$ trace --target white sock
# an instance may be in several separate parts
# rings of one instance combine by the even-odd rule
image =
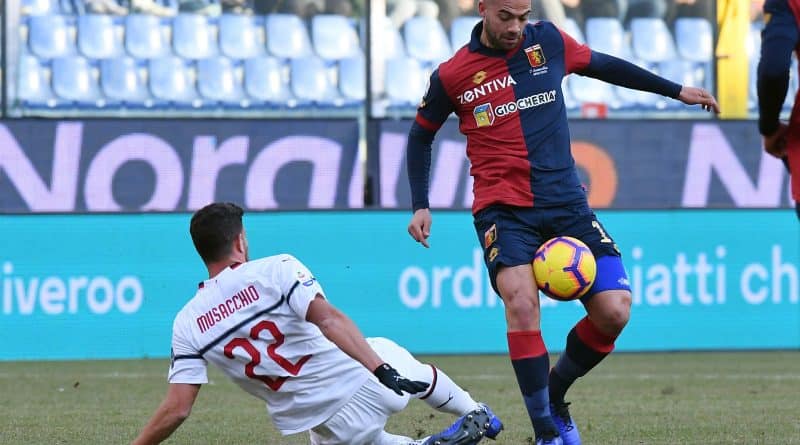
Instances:
[[[431,365],[434,374],[428,392],[420,398],[433,408],[439,411],[449,413],[457,416],[461,416],[480,407],[480,406],[469,394],[469,393],[459,386],[445,373],[441,370]]]
[[[380,435],[371,442],[372,445],[407,445],[414,444],[417,442],[415,440],[405,436],[396,435],[389,433],[383,430]]]

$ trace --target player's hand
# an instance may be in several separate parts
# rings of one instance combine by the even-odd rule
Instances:
[[[429,386],[428,382],[416,381],[412,381],[404,377],[400,376],[396,370],[388,364],[384,363],[374,370],[373,373],[381,383],[402,397],[404,391],[410,394],[415,394],[426,390]]]
[[[430,235],[430,231],[432,223],[432,217],[429,209],[425,208],[426,209],[419,209],[415,211],[408,228],[409,233],[417,242],[421,243],[424,247],[428,248],[429,246],[427,239]]]
[[[773,134],[763,137],[763,149],[769,154],[779,159],[786,157],[786,134],[789,126],[781,121],[777,130]]]
[[[719,105],[713,95],[704,89],[695,87],[683,86],[677,99],[688,105],[695,105],[700,104],[704,110],[711,112],[712,111],[716,114],[720,113]]]

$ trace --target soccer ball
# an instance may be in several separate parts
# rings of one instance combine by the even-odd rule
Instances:
[[[596,264],[595,259],[589,248],[581,241],[573,237],[559,236],[546,241],[537,251],[532,264],[534,276],[538,288],[548,296],[558,301],[570,301],[581,297],[591,288],[596,276]]]

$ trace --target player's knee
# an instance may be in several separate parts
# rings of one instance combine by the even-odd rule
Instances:
[[[538,300],[532,293],[527,293],[521,291],[508,293],[503,296],[509,327],[515,330],[520,329],[528,330],[538,327],[540,316],[540,310]]]
[[[630,311],[632,298],[630,291],[616,290],[612,290],[603,292],[594,296],[592,301],[587,308],[592,321],[598,328],[602,332],[608,335],[615,336],[619,335],[626,325],[630,317]]]
[[[616,298],[615,298],[613,303],[609,305],[604,313],[603,320],[604,330],[610,333],[619,334],[627,324],[630,318],[630,311],[632,298],[630,292],[623,292]]]

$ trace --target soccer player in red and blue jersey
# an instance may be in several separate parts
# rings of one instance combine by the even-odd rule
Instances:
[[[407,159],[414,213],[407,231],[427,248],[432,221],[427,198],[432,142],[436,131],[453,111],[458,115],[461,132],[467,136],[467,151],[474,180],[474,223],[492,284],[504,301],[509,354],[538,444],[580,444],[580,437],[563,398],[571,384],[594,367],[614,349],[614,343],[629,319],[631,300],[629,282],[615,243],[590,209],[571,154],[569,132],[561,85],[563,77],[572,72],[627,87],[663,95],[719,113],[714,97],[702,89],[678,85],[620,59],[589,49],[546,21],[529,24],[530,0],[479,0],[479,13],[484,19],[474,28],[470,42],[432,73],[429,86],[409,135]],[[579,321],[567,336],[566,347],[552,371],[540,330],[540,308],[531,265],[536,249],[549,238],[559,235],[575,236],[589,246],[597,260],[597,280],[582,300],[588,315]]]
[[[790,172],[792,193],[798,218],[800,220],[800,103],[796,96],[788,125],[781,123],[779,117],[788,90],[792,51],[800,52],[800,0],[767,0],[763,7],[766,24],[762,32],[761,54],[757,74],[757,85],[759,108],[759,130],[763,137],[764,149],[770,154],[783,160]]]

